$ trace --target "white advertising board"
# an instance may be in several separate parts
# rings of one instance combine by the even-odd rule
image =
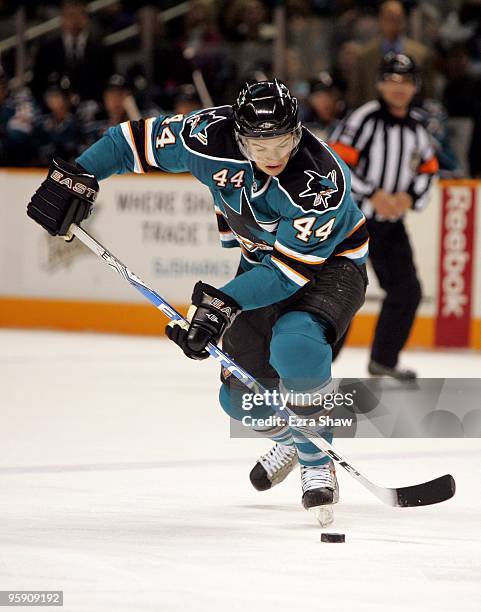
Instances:
[[[142,278],[173,303],[188,304],[194,282],[201,279],[219,287],[235,274],[239,258],[239,250],[220,248],[211,198],[207,189],[192,177],[184,175],[127,175],[102,181],[100,195],[93,215],[84,225],[100,241]],[[142,298],[104,266],[80,243],[65,244],[61,239],[50,237],[25,215],[26,204],[42,179],[43,173],[36,171],[1,171],[0,176],[0,294],[4,296],[117,302],[142,302]],[[408,213],[406,220],[424,293],[419,315],[434,316],[436,311],[439,259],[440,221],[440,190],[435,188],[430,202],[424,211]],[[371,271],[367,300],[362,312],[377,312],[382,293]],[[473,283],[473,316],[481,316],[481,267],[476,256]],[[477,228],[474,253],[481,253],[481,212],[476,217]]]
[[[193,285],[199,278],[214,285],[221,285],[235,274],[239,258],[239,249],[221,249],[212,203],[208,190],[192,178],[174,175],[149,177],[139,176],[115,177],[103,182],[94,213],[83,225],[100,241],[129,267],[175,304],[189,302]],[[25,215],[26,204],[43,177],[38,173],[0,172],[0,192],[2,196],[1,216],[0,269],[2,295],[84,300],[142,302],[142,297],[119,279],[78,241],[68,244],[58,238],[51,237]]]

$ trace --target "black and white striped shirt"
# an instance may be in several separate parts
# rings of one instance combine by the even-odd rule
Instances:
[[[405,118],[397,118],[390,114],[382,101],[376,100],[367,103],[352,112],[333,132],[329,144],[351,168],[351,185],[352,195],[368,218],[373,217],[375,213],[370,198],[376,190],[381,189],[388,193],[407,192],[413,198],[413,208],[419,210],[425,206],[434,177],[438,171],[438,165],[428,133],[410,110]]]

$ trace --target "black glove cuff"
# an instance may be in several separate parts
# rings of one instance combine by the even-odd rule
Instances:
[[[218,310],[224,313],[224,309],[228,308],[231,310],[226,312],[226,316],[230,316],[230,312],[235,311],[240,311],[241,309],[240,305],[232,298],[218,289],[199,280],[194,287],[192,297],[192,304],[196,306],[200,306],[202,305],[209,306]]]
[[[84,171],[84,169],[78,166],[64,161],[60,159],[57,160],[53,159],[49,169],[47,180],[51,181],[60,188],[76,198],[79,198],[93,204],[97,197],[99,190],[99,186],[95,176]]]
[[[194,286],[192,297],[192,304],[198,308],[198,313],[206,311],[213,313],[204,317],[203,326],[209,326],[208,319],[212,319],[214,323],[212,331],[214,334],[223,333],[226,327],[231,325],[241,310],[241,308],[235,300],[218,289],[200,281]],[[213,312],[217,313],[224,322],[220,328],[215,320],[215,316]]]

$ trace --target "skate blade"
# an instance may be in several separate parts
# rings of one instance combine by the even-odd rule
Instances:
[[[330,506],[319,506],[315,507],[309,508],[309,512],[311,512],[322,527],[325,527],[333,523],[334,517],[333,508]]]

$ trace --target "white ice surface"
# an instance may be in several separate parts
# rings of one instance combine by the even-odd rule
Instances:
[[[346,533],[346,544],[320,544],[320,528],[300,505],[300,485],[297,473],[269,493],[252,490],[247,473],[266,444],[263,440],[230,440],[228,421],[216,403],[218,376],[216,364],[191,362],[164,340],[93,335],[0,331],[0,590],[64,590],[65,612],[222,611],[409,611],[481,611],[481,440],[341,440],[337,444],[377,482],[388,485],[412,484],[449,472],[457,479],[458,491],[453,500],[436,506],[412,509],[392,509],[382,505],[347,475],[340,472],[341,497],[332,531]],[[481,376],[481,356],[470,353],[412,353],[407,353],[404,361],[425,376]],[[343,353],[334,373],[338,376],[365,376],[366,351],[349,349]]]

